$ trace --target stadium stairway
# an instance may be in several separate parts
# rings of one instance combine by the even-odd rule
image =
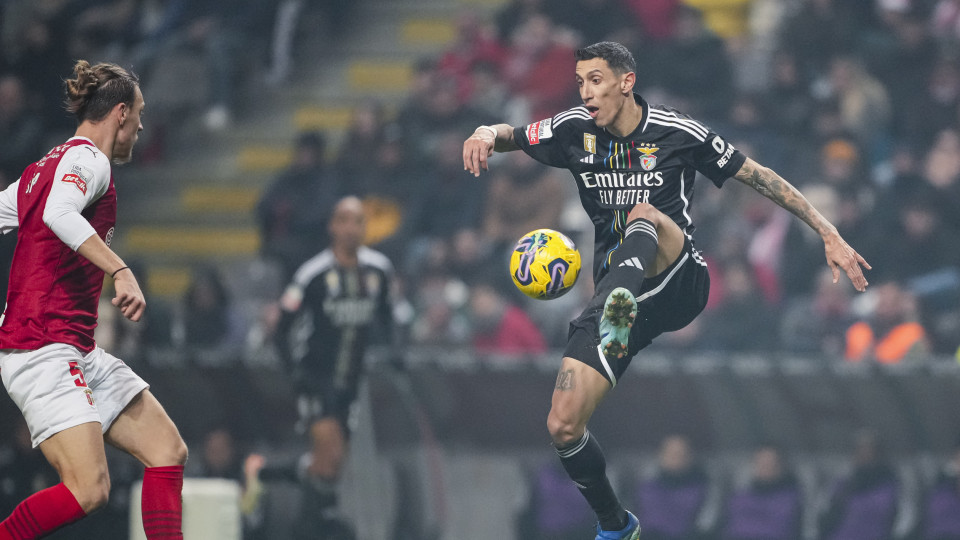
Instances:
[[[318,129],[327,135],[329,150],[336,151],[357,104],[371,98],[381,101],[391,113],[403,100],[411,78],[411,67],[418,58],[437,54],[455,38],[455,17],[464,10],[494,10],[504,0],[360,0],[337,41],[328,40],[325,32],[309,30],[324,27],[323,21],[307,13],[299,22],[292,80],[276,89],[266,85],[261,67],[249,67],[239,115],[229,128],[211,133],[203,128],[199,112],[190,113],[176,130],[176,140],[166,140],[165,159],[151,164],[135,165],[118,171],[121,216],[114,246],[125,258],[139,262],[147,269],[146,288],[150,296],[179,297],[190,283],[192,268],[203,263],[229,267],[257,258],[259,239],[253,211],[262,191],[291,160],[293,142],[298,132]]]

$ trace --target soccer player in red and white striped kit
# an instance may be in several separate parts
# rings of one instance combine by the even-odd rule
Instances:
[[[181,539],[183,467],[188,450],[172,420],[148,389],[148,384],[117,358],[105,352],[93,341],[104,274],[112,276],[116,295],[112,302],[128,320],[139,321],[146,303],[133,271],[109,247],[116,221],[116,195],[110,164],[129,161],[140,130],[144,102],[137,77],[118,65],[103,63],[92,65],[80,59],[74,67],[75,77],[66,80],[67,110],[79,120],[75,136],[48,152],[41,160],[28,166],[18,180],[0,194],[0,233],[18,229],[18,241],[12,265],[6,306],[0,326],[0,379],[26,419],[34,443],[60,475],[61,483],[27,497],[0,525],[0,540],[40,539],[106,505],[110,486],[104,442],[131,454],[145,465],[141,505],[147,539]]]

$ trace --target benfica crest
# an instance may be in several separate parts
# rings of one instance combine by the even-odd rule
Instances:
[[[657,157],[654,153],[659,150],[659,147],[638,147],[637,150],[643,154],[640,159],[641,168],[646,171],[651,171],[656,167]]]

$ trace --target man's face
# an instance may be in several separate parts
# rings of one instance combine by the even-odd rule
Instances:
[[[335,208],[330,222],[329,229],[333,244],[350,249],[356,249],[362,244],[366,231],[365,217],[361,202],[355,198],[341,200]]]
[[[624,104],[626,97],[630,96],[629,91],[624,91],[624,85],[627,74],[616,75],[605,60],[597,58],[577,62],[576,69],[576,78],[581,98],[598,127],[606,127],[613,124]]]
[[[134,100],[132,105],[126,108],[123,118],[123,122],[115,140],[112,155],[112,161],[119,164],[131,161],[133,148],[138,139],[139,132],[143,130],[141,118],[145,103],[140,89],[136,86]]]

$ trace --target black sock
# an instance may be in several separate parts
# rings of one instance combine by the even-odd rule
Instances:
[[[655,261],[658,248],[658,238],[655,225],[648,220],[641,218],[628,222],[622,243],[612,256],[607,274],[598,285],[598,291],[602,286],[608,293],[616,287],[624,287],[631,291],[634,295],[638,294],[644,278],[644,270]]]
[[[566,471],[597,515],[601,528],[608,531],[622,530],[627,524],[626,512],[614,492],[606,475],[606,462],[601,448],[590,432],[586,431],[582,439],[571,445],[556,450]]]

